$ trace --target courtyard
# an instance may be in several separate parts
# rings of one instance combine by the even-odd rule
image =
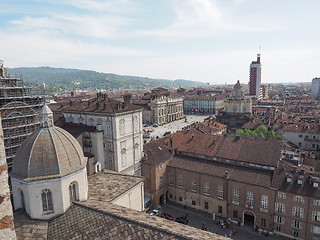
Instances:
[[[156,127],[145,127],[145,129],[149,129],[152,128],[153,131],[150,134],[150,138],[144,140],[150,141],[151,139],[155,139],[163,137],[164,134],[167,133],[173,133],[180,130],[185,127],[190,125],[196,122],[203,122],[205,118],[210,117],[207,115],[185,115],[186,119],[182,119],[172,122],[166,124],[161,126]]]

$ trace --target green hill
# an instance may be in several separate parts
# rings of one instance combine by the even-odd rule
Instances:
[[[162,79],[153,79],[145,77],[129,76],[120,75],[109,73],[102,73],[94,71],[73,69],[45,67],[37,67],[33,68],[23,67],[21,68],[8,68],[8,73],[11,75],[22,76],[26,83],[35,83],[39,84],[44,83],[48,85],[70,89],[78,88],[83,89],[87,88],[104,89],[116,89],[120,88],[131,89],[137,89],[161,87],[180,87],[178,86],[187,87],[202,86],[204,83],[179,79],[174,81]]]

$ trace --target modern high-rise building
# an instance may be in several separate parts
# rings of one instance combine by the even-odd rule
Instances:
[[[311,93],[312,97],[318,100],[320,96],[320,78],[314,78],[312,81],[311,89]]]
[[[257,60],[252,62],[250,65],[250,70],[249,89],[249,95],[254,96],[259,100],[262,98],[261,79],[261,69],[260,54],[257,54]]]
[[[23,86],[23,81],[21,77],[19,78],[9,76],[3,64],[3,61],[0,60],[0,111],[2,119],[2,125],[4,136],[4,140],[7,164],[8,162],[9,172],[17,150],[23,141],[33,132],[38,128],[40,122],[38,115],[43,104],[43,98],[37,95],[32,94],[32,88]]]

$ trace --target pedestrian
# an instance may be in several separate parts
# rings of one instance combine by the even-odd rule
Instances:
[[[229,235],[231,238],[232,234],[232,230],[231,229]]]

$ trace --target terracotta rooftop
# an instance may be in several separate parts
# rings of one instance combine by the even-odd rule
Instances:
[[[278,189],[282,191],[294,193],[304,195],[315,197],[320,197],[320,188],[313,188],[310,182],[312,177],[317,177],[319,181],[319,174],[314,173],[310,174],[310,167],[305,165],[297,166],[294,165],[285,161],[281,161],[279,168],[275,170],[272,182],[272,187]],[[286,176],[289,174],[292,178],[292,183],[286,183]],[[303,179],[303,185],[297,184],[297,183],[298,178]]]
[[[103,171],[92,175],[88,177],[88,199],[110,202],[140,182],[144,181],[143,177],[132,176],[110,171],[104,169]]]
[[[212,135],[200,133],[190,130],[186,130],[182,131],[179,131],[172,135],[172,149],[182,152],[188,152],[190,153],[214,157],[220,149],[225,137],[220,135]],[[167,143],[169,143],[169,139],[166,139]]]
[[[217,122],[213,120],[208,119],[206,120],[202,123],[199,124],[210,126],[209,127],[219,130],[220,130],[227,127],[228,126]]]
[[[246,123],[241,126],[242,129],[249,129],[253,130],[257,128],[258,127],[264,123],[261,120],[257,119],[254,120]]]
[[[177,154],[199,156],[204,156],[210,158],[216,158],[217,161],[225,162],[225,159],[232,160],[239,163],[240,162],[256,164],[274,167],[276,167],[281,155],[282,143],[280,140],[267,140],[259,138],[249,137],[242,137],[231,135],[226,136],[207,134],[201,132],[193,128],[186,129],[167,136],[161,139],[148,143],[144,145],[144,152],[148,154],[145,159],[151,163],[157,164],[162,163],[170,159],[173,151]]]
[[[216,157],[227,159],[240,161],[255,164],[259,164],[263,165],[276,167],[281,154],[282,146],[282,140],[267,140],[259,138],[249,137],[241,137],[232,135],[228,135],[225,139]]]
[[[320,134],[320,127],[318,123],[298,123],[296,124],[292,124],[288,125],[283,128],[283,131],[299,132],[310,133],[315,133]]]
[[[66,112],[81,112],[100,113],[104,113],[113,114],[130,111],[138,110],[142,110],[141,108],[135,105],[129,103],[125,103],[108,97],[105,95],[101,94],[97,97],[89,100],[88,101],[76,102],[69,106],[64,107],[59,110]]]

